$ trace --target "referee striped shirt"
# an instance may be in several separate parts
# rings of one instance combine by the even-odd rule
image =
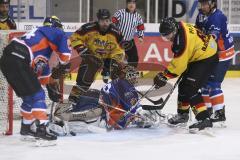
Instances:
[[[124,38],[124,40],[129,41],[133,40],[136,30],[137,32],[138,37],[144,37],[144,25],[143,20],[140,14],[137,12],[136,11],[132,13],[127,9],[120,9],[122,10],[118,10],[114,15],[113,14],[112,21],[120,31],[122,34]]]

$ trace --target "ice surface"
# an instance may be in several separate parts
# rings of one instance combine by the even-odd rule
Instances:
[[[66,160],[126,160],[130,159],[139,160],[240,160],[240,87],[240,79],[226,79],[223,84],[223,88],[225,93],[227,124],[227,128],[220,128],[214,129],[215,137],[210,137],[203,135],[188,134],[186,130],[170,128],[162,124],[158,129],[129,129],[122,131],[114,131],[106,133],[87,133],[78,135],[74,137],[59,137],[57,146],[51,147],[41,147],[43,148],[32,147],[30,143],[22,142],[20,141],[19,128],[19,121],[15,121],[14,136],[8,136],[0,137],[0,160]],[[163,112],[168,113],[176,113],[176,90],[164,109]],[[100,82],[95,82],[94,87],[98,88],[103,84]],[[150,86],[145,86],[146,88],[150,88]]]

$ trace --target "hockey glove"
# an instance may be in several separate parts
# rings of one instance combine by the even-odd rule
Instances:
[[[62,97],[61,92],[60,94],[59,83],[49,83],[51,84],[47,84],[46,87],[48,91],[48,95],[50,99],[54,102],[60,102]]]
[[[88,55],[89,53],[89,49],[84,45],[81,45],[77,46],[74,48],[78,53],[81,57],[85,55]]]
[[[152,117],[152,113],[146,110],[143,110],[142,107],[140,107],[136,110],[136,114],[139,115],[139,118],[135,118],[135,123],[138,127],[143,128],[150,128],[154,124],[151,115]]]
[[[52,76],[50,76],[54,79],[60,79],[61,77],[62,76],[63,76],[70,71],[71,64],[70,63],[66,63],[68,64],[62,65],[60,64],[56,67],[52,69]]]
[[[167,79],[163,74],[162,72],[161,72],[157,74],[154,79],[154,84],[156,89],[158,89],[166,85],[167,81]]]

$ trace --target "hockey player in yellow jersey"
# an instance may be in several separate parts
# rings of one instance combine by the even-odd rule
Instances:
[[[16,29],[16,25],[14,21],[9,15],[9,10],[10,0],[0,0],[0,30],[11,30]]]
[[[125,55],[124,50],[121,46],[120,42],[122,41],[122,37],[120,33],[111,23],[110,17],[110,12],[106,9],[100,9],[97,14],[98,21],[85,24],[70,37],[71,47],[77,51],[81,57],[82,61],[79,68],[77,77],[76,84],[73,88],[70,94],[69,99],[73,104],[78,100],[79,96],[88,90],[94,80],[97,71],[103,67],[103,63],[106,58],[111,59],[111,72],[110,74],[113,79],[114,77],[115,66],[116,68],[123,62]]]
[[[217,65],[219,60],[217,54],[217,45],[215,41],[212,36],[203,34],[200,30],[196,29],[193,25],[186,23],[182,22],[178,22],[173,18],[164,18],[160,24],[160,33],[162,37],[172,43],[172,51],[174,55],[172,60],[164,71],[157,74],[157,75],[154,79],[154,83],[158,88],[162,87],[166,84],[167,80],[182,75],[181,81],[178,87],[178,114],[174,116],[168,120],[169,124],[174,125],[179,125],[183,123],[187,123],[189,118],[189,112],[190,106],[196,116],[197,122],[189,126],[190,132],[196,132],[212,126],[212,123],[210,119],[203,100],[199,91],[199,90],[205,83],[207,81],[213,70]]]

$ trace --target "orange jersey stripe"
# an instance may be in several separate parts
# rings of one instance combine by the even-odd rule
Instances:
[[[57,52],[58,57],[59,57],[62,62],[69,62],[71,57],[70,55],[65,55],[61,53]]]
[[[225,50],[224,43],[224,38],[223,40],[221,33],[219,39],[217,43],[218,43],[218,46],[220,50]]]
[[[209,96],[202,96],[205,103],[211,103],[211,101]]]
[[[50,78],[51,77],[41,77],[43,78],[39,78],[39,83],[40,81],[41,85],[45,85],[49,84]]]
[[[57,46],[51,42],[46,38],[42,38],[44,39],[41,39],[39,43],[31,47],[32,52],[36,52],[44,49],[49,47],[50,45],[50,47],[53,51],[57,51]]]
[[[211,99],[212,105],[214,106],[219,104],[223,104],[224,102],[224,96],[222,95],[218,96],[217,96]]]
[[[40,39],[42,40],[37,44],[31,47],[32,52],[36,52],[44,49],[48,47],[49,47],[49,43],[47,42],[49,42],[46,38],[42,38],[44,39]]]
[[[35,116],[33,117],[39,120],[47,120],[48,118],[46,112],[42,111],[32,111],[32,115]]]
[[[33,113],[28,113],[21,111],[20,113],[23,118],[27,120],[33,120],[34,118],[32,114]]]
[[[233,47],[229,49],[224,51],[220,51],[218,52],[219,56],[220,61],[221,60],[225,60],[233,57],[235,53],[234,48],[235,47]]]

